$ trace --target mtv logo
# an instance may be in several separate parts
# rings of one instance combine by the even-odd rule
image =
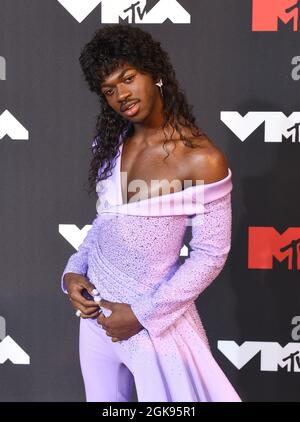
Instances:
[[[59,224],[59,232],[77,251],[79,247],[82,244],[88,233],[92,227],[92,225],[86,225],[81,229],[79,229],[76,225],[72,224]]]
[[[15,364],[30,364],[30,357],[10,336],[6,336],[6,323],[5,319],[1,315],[0,320],[0,364],[4,363],[8,360]]]
[[[0,343],[0,364],[2,364],[9,360],[14,364],[26,364],[26,365],[30,364],[30,358],[28,354],[9,336],[6,336]]]
[[[233,111],[227,111],[220,114],[222,122],[243,142],[259,127],[264,123],[265,129],[264,134],[265,142],[276,142],[280,143],[283,142],[282,137],[289,139],[294,143],[300,142],[300,112],[293,112],[287,117],[283,112],[249,112],[242,116],[239,112]]]
[[[61,5],[80,23],[101,3],[101,23],[109,24],[120,23],[120,17],[123,21],[128,20],[128,23],[163,23],[168,19],[174,23],[191,23],[191,15],[179,4],[178,0],[161,0],[153,6],[151,10],[147,10],[147,0],[63,0],[58,0]]]
[[[0,139],[1,139],[6,135],[8,135],[11,139],[16,140],[28,140],[29,138],[29,133],[21,123],[7,110],[6,110],[1,114],[0,115]]]
[[[232,364],[239,370],[241,369],[257,355],[260,355],[260,370],[263,371],[277,372],[279,368],[285,368],[287,372],[300,372],[299,361],[300,347],[300,343],[289,343],[283,347],[277,342],[251,341],[245,341],[239,346],[235,341],[219,340],[217,347]]]
[[[297,5],[299,0],[253,0],[252,9],[252,31],[278,31],[278,21],[280,20],[286,24],[292,20],[293,22],[293,31],[298,31],[298,17],[299,13]]]
[[[58,2],[77,20],[80,24],[101,2],[101,0],[58,0]]]
[[[249,227],[248,232],[248,269],[273,269],[273,263],[275,258],[280,263],[287,261],[288,265],[287,266],[289,270],[295,269],[300,270],[300,255],[299,251],[300,239],[300,228],[294,227],[290,227],[282,233],[278,233],[273,227]]]

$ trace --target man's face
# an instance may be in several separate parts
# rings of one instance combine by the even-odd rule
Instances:
[[[101,90],[111,108],[124,118],[133,122],[142,122],[149,116],[154,109],[156,103],[159,99],[159,91],[150,74],[142,74],[130,64],[122,64],[117,70],[113,72],[106,78],[101,86]],[[134,103],[137,104],[127,111],[123,108],[125,108]]]

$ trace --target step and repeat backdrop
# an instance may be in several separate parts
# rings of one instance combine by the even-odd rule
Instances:
[[[76,0],[0,0],[0,201],[1,249],[0,281],[0,401],[85,401],[85,396],[79,363],[78,340],[79,321],[60,287],[60,278],[68,257],[76,251],[84,238],[96,213],[96,195],[88,195],[86,187],[91,153],[90,148],[99,105],[96,97],[89,92],[82,76],[78,60],[81,49],[97,29],[107,24],[129,23],[150,32],[169,53],[182,88],[193,108],[198,124],[225,153],[232,171],[233,183],[232,199],[233,211],[232,247],[224,270],[206,291],[197,299],[197,307],[203,320],[214,356],[244,401],[300,401],[300,196],[299,109],[300,63],[300,2],[294,0]]]

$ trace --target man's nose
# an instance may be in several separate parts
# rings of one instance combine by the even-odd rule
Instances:
[[[118,86],[117,89],[117,98],[119,102],[123,102],[125,99],[131,95],[131,93],[127,87],[123,85],[124,86]]]

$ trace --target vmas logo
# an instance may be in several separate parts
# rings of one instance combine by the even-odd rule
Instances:
[[[293,112],[287,117],[282,111],[270,112],[267,111],[263,112],[249,112],[242,116],[238,111],[223,111],[220,115],[221,121],[237,136],[239,140],[243,142],[257,129],[262,125],[264,125],[264,141],[272,143],[276,142],[279,143],[285,142],[296,143],[300,142],[299,132],[300,124],[300,112]]]
[[[282,371],[288,373],[300,373],[300,368],[300,316],[293,316],[291,323],[293,327],[291,331],[291,336],[294,341],[282,346],[280,343],[267,341],[244,341],[240,346],[235,341],[219,340],[217,346],[219,351],[239,370],[246,366],[251,361],[259,356],[260,366],[260,371],[277,372]]]
[[[4,318],[0,316],[0,364],[4,364],[8,359],[14,364],[26,364],[26,365],[30,364],[30,357],[12,338],[8,335],[6,335],[6,322]]]
[[[142,24],[162,24],[168,19],[173,23],[191,23],[191,16],[180,4],[177,0],[104,0],[57,0],[80,24],[101,2],[101,23],[106,24],[116,24],[120,23],[120,19],[129,23]]]
[[[29,133],[27,129],[7,110],[4,111],[4,112],[0,114],[0,140],[6,136],[7,135],[8,136],[13,140],[29,140]]]
[[[298,31],[299,23],[299,0],[253,0],[252,7],[252,31],[271,31],[276,32],[279,28],[279,22],[285,25],[289,24],[293,26],[293,31]]]
[[[29,133],[27,129],[19,122],[9,110],[5,110],[4,112],[0,113],[0,140],[7,135],[13,140],[29,140]],[[0,81],[6,81],[6,61],[4,57],[0,56]]]
[[[290,270],[294,270],[298,271],[300,268],[300,228],[292,227],[288,229],[281,234],[276,231],[273,227],[249,227],[248,246],[248,269],[273,269],[275,262],[286,266]]]

